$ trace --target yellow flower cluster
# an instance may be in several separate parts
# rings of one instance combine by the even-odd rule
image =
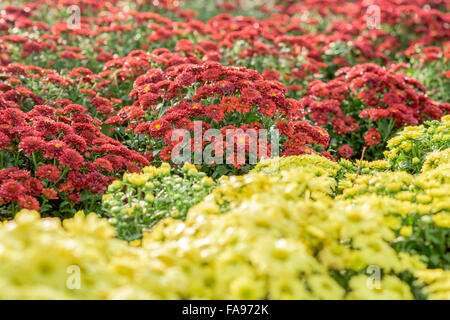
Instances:
[[[340,169],[339,165],[323,157],[318,157],[314,155],[305,154],[300,157],[281,157],[270,159],[262,159],[255,167],[251,172],[259,172],[267,174],[275,174],[281,171],[286,170],[293,168],[307,168],[307,170],[313,171],[317,175],[326,175],[333,176],[337,174]]]
[[[450,148],[449,148],[442,151],[435,151],[428,154],[426,158],[422,168],[422,172],[426,172],[431,170],[437,167],[441,167],[442,170],[448,170],[450,167]]]
[[[185,279],[185,288],[178,287],[179,295],[191,298],[264,299],[412,299],[410,287],[395,275],[406,270],[412,272],[425,268],[417,257],[397,253],[388,245],[395,235],[384,223],[381,215],[367,210],[364,206],[348,205],[325,196],[330,184],[328,180],[313,179],[306,166],[304,170],[290,169],[275,176],[253,173],[243,177],[235,177],[225,182],[203,201],[192,209],[184,222],[168,219],[157,226],[144,238],[143,246],[153,252],[154,256],[165,263],[166,269],[177,265],[179,284]],[[331,270],[345,274],[349,269],[359,274],[349,282],[350,289],[347,293],[330,274]],[[367,284],[373,279],[364,270],[369,266],[374,266],[384,273],[377,289]],[[319,202],[306,198],[304,191],[308,186],[322,194]],[[234,207],[221,215],[221,203],[231,199]],[[191,288],[201,289],[200,295],[190,296]]]
[[[142,169],[143,173],[125,173],[123,179],[126,182],[128,182],[136,186],[141,186],[145,184],[151,177],[158,175],[166,175],[170,173],[171,169],[170,164],[166,163],[162,163],[162,165],[158,168],[153,166],[149,166],[145,167]],[[120,181],[117,181],[116,184],[120,184]]]
[[[81,213],[77,213],[73,219],[65,220],[63,227],[59,218],[40,218],[38,212],[23,210],[18,213],[13,221],[5,222],[0,227],[0,299],[98,299],[115,298],[116,290],[128,282],[126,271],[118,272],[122,259],[132,257],[135,253],[125,242],[114,239],[114,230],[105,219],[100,220],[94,213],[86,217]]]
[[[147,230],[163,218],[170,216],[176,218],[183,219],[189,208],[196,204],[209,194],[214,185],[214,181],[204,173],[198,171],[194,165],[186,164],[181,168],[172,169],[168,163],[164,163],[158,168],[151,166],[143,168],[142,173],[126,173],[122,180],[116,180],[109,187],[102,199],[102,207],[110,218],[110,223],[115,226],[120,239],[128,240],[133,245],[139,244],[139,240],[142,236],[142,230]]]
[[[441,122],[435,121],[429,122],[419,126],[410,127],[406,127],[387,143],[387,149],[384,153],[386,157],[395,169],[405,170],[415,172],[422,164],[425,160],[429,163],[423,169],[433,168],[434,161],[436,160],[436,154],[433,155],[433,152],[437,152],[450,147],[450,114],[442,117]],[[424,158],[428,156],[428,160]]]
[[[449,156],[450,148],[442,151],[433,153],[428,156],[423,166],[422,173],[415,176],[403,171],[395,171],[383,172],[373,171],[372,173],[356,176],[356,174],[350,173],[346,174],[344,179],[339,182],[339,189],[342,194],[336,199],[349,199],[348,203],[356,203],[365,204],[386,215],[393,214],[398,214],[402,216],[417,213],[422,215],[429,214],[433,214],[432,219],[436,225],[445,228],[450,227],[450,158]],[[433,165],[429,165],[432,161]]]
[[[428,295],[428,300],[450,300],[450,271],[445,271],[441,269],[434,269],[432,270],[420,270],[415,272],[416,277],[423,282],[429,284],[426,288]]]
[[[293,167],[296,160],[303,160],[299,157],[291,157],[280,160],[278,172],[276,173],[265,174],[266,168],[258,165],[253,171],[246,175],[242,176],[222,177],[221,182],[221,187],[212,193],[208,198],[215,197],[215,201],[222,204],[226,201],[233,207],[240,206],[242,202],[255,197],[270,195],[274,192],[285,199],[295,202],[301,198],[318,200],[331,194],[332,190],[336,185],[336,180],[332,177],[338,169],[338,165],[333,163],[327,167],[313,164],[302,166],[300,171],[299,166]],[[319,162],[320,160],[329,161],[322,157],[317,157]]]

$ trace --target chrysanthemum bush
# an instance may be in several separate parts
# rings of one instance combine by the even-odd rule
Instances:
[[[335,199],[348,199],[350,203],[364,204],[384,214],[386,221],[398,236],[391,244],[396,250],[409,252],[413,254],[420,254],[422,261],[426,262],[429,267],[450,269],[450,257],[448,250],[450,243],[450,211],[449,200],[450,182],[448,172],[448,157],[449,149],[439,152],[438,158],[444,160],[439,165],[432,169],[424,165],[423,172],[415,176],[403,171],[393,171],[380,168],[371,172],[357,176],[353,173],[349,172],[345,174],[345,178],[339,182],[339,196]]]
[[[182,145],[186,145],[190,155],[184,160],[204,165],[201,170],[215,177],[225,174],[247,172],[251,166],[249,157],[254,153],[255,160],[271,156],[274,148],[283,155],[323,152],[329,144],[328,132],[303,120],[304,116],[303,109],[296,100],[285,98],[286,88],[281,82],[265,80],[258,72],[249,69],[223,66],[217,63],[210,62],[199,65],[193,64],[183,64],[163,70],[153,68],[136,80],[129,96],[137,99],[133,105],[124,108],[115,116],[107,120],[107,124],[127,124],[126,130],[141,144],[135,148],[151,157],[155,157],[154,162],[163,161],[172,161],[181,155]],[[280,135],[275,137],[276,146],[272,146],[274,129],[279,131]],[[239,144],[244,145],[244,150],[238,152]],[[260,136],[260,130],[264,130],[266,135]],[[200,153],[199,161],[196,154]]]
[[[360,155],[364,147],[369,147],[365,155],[368,160],[377,159],[384,149],[388,140],[395,134],[399,127],[419,124],[426,120],[437,120],[450,111],[450,103],[441,103],[434,101],[424,94],[425,90],[422,84],[410,77],[396,71],[395,65],[387,69],[374,64],[363,64],[352,67],[347,67],[340,69],[336,72],[336,78],[328,82],[318,81],[309,82],[308,95],[300,100],[314,124],[322,126],[327,129],[330,135],[330,149],[341,156],[348,158],[354,151],[356,155]],[[344,145],[348,146],[346,150],[339,149]]]
[[[403,170],[414,173],[420,172],[425,161],[426,163],[425,170],[436,166],[435,161],[439,163],[447,153],[438,152],[450,148],[450,116],[445,116],[439,121],[426,122],[421,126],[407,127],[398,133],[395,137],[388,141],[387,145],[388,149],[385,153],[385,155],[395,169]]]
[[[184,219],[188,210],[203,199],[213,189],[215,184],[212,179],[202,172],[198,172],[194,165],[186,164],[181,168],[172,169],[168,163],[163,163],[160,168],[152,167],[144,167],[141,174],[137,173],[128,173],[124,175],[123,179],[114,181],[108,188],[102,199],[103,211],[110,217],[109,221],[115,227],[119,238],[130,241],[142,238],[142,231],[149,230],[158,222],[164,218],[171,217],[178,219]]]
[[[148,165],[147,159],[136,152],[125,147],[119,142],[103,134],[100,129],[101,122],[86,113],[87,108],[78,105],[69,104],[56,108],[46,105],[35,106],[30,112],[24,112],[16,108],[8,108],[0,111],[0,159],[2,167],[0,171],[0,183],[1,217],[12,217],[21,208],[39,210],[44,214],[71,215],[80,207],[89,210],[98,210],[100,196],[115,177],[126,170],[134,172],[139,171],[139,166]]]

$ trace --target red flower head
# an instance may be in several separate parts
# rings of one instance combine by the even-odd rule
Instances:
[[[175,121],[174,122],[175,127],[177,128],[184,129],[189,131],[193,131],[194,129],[194,124],[192,121],[185,117],[182,118]]]
[[[227,112],[233,112],[237,106],[238,102],[239,102],[238,98],[237,98],[233,96],[226,96],[228,97],[224,97],[220,103],[220,106]]]
[[[67,194],[67,198],[70,202],[74,203],[78,203],[81,199],[81,194],[77,192],[72,192]]]
[[[196,79],[193,73],[188,71],[187,71],[185,72],[184,72],[177,77],[177,84],[184,88],[185,87],[192,84],[196,81]]]
[[[9,145],[10,142],[10,138],[6,135],[4,133],[0,132],[0,150],[1,150]]]
[[[114,58],[112,54],[106,52],[102,52],[97,55],[96,60],[102,62],[106,62],[112,60]]]
[[[91,193],[104,193],[104,192],[109,181],[105,176],[98,172],[92,172],[86,175],[86,177],[85,182],[86,180],[86,185]]]
[[[251,111],[252,106],[251,102],[249,102],[246,98],[242,97],[239,100],[238,98],[238,103],[236,106],[236,111],[240,112],[244,114],[245,114]]]
[[[63,153],[59,158],[60,163],[67,166],[72,169],[77,170],[80,168],[83,163],[84,158],[76,151],[72,149],[66,149]]]
[[[189,40],[185,39],[182,39],[178,41],[175,47],[175,50],[178,51],[192,52],[193,50],[193,42]]]
[[[265,80],[278,80],[280,76],[280,75],[276,70],[270,69],[269,70],[265,70],[262,74]]]
[[[328,152],[321,152],[320,155],[327,158],[332,161],[336,162],[336,159]]]
[[[227,80],[221,80],[223,81],[219,81],[216,83],[216,87],[224,94],[231,94],[235,91],[235,87],[233,83]]]
[[[366,143],[368,146],[381,144],[380,143],[381,141],[381,136],[377,130],[373,128],[371,128],[365,136],[364,138]]]
[[[202,79],[207,82],[212,81],[217,81],[221,75],[222,73],[220,69],[218,68],[213,67],[204,71],[202,74]]]
[[[76,134],[69,134],[65,136],[63,140],[68,146],[74,147],[79,150],[79,151],[84,152],[88,150],[88,147],[86,141],[80,136]]]
[[[18,199],[19,204],[22,208],[30,210],[40,210],[40,206],[38,200],[32,196],[24,195],[22,197],[21,195]]]
[[[160,158],[164,161],[170,161],[172,157],[172,146],[165,146],[160,152]]]
[[[205,111],[205,115],[211,119],[215,122],[219,122],[223,120],[225,116],[225,114],[222,107],[218,105],[210,105],[206,107]]]
[[[38,179],[31,177],[23,181],[23,185],[26,189],[27,194],[34,195],[38,195],[42,193],[43,187],[42,182]]]
[[[56,158],[60,157],[63,153],[67,146],[63,141],[56,140],[52,140],[45,144],[45,152],[44,156],[47,158]]]
[[[244,88],[241,91],[242,96],[246,101],[253,102],[258,99],[261,98],[261,94],[258,90],[248,87]]]
[[[47,137],[56,135],[58,131],[58,129],[56,125],[56,121],[53,120],[49,118],[43,117],[38,117],[41,118],[37,120],[33,126],[34,130],[35,129]]]
[[[61,174],[59,170],[55,166],[51,165],[44,165],[39,167],[38,171],[36,172],[36,176],[42,179],[46,179],[54,183],[58,181],[61,177]]]
[[[276,103],[269,99],[263,99],[259,104],[259,106],[258,111],[264,115],[267,116],[271,117],[276,113],[277,109]]]
[[[18,196],[25,194],[26,190],[21,183],[18,182],[13,180],[9,180],[5,182],[0,186],[0,197],[5,199],[9,201],[13,201],[18,199]]]
[[[150,124],[149,129],[149,135],[155,138],[163,138],[167,131],[171,129],[170,123],[165,120],[161,119],[158,119]]]
[[[288,123],[281,121],[276,124],[276,125],[279,131],[284,135],[290,138],[293,136],[294,132],[294,131],[291,125]]]
[[[39,137],[30,136],[28,137],[24,137],[20,143],[19,144],[19,151],[24,151],[27,155],[31,155],[32,152],[35,152],[40,151],[45,149],[45,143],[43,139]]]
[[[59,192],[70,192],[74,190],[75,189],[72,182],[71,181],[67,181],[59,185]]]
[[[111,162],[106,159],[102,158],[101,158],[94,160],[94,165],[98,167],[96,168],[102,169],[106,171],[110,172],[114,170],[112,165]]]
[[[347,145],[343,145],[338,148],[338,153],[342,156],[347,159],[350,159],[352,156],[354,152],[351,146]]]
[[[58,199],[57,193],[54,189],[50,188],[44,188],[42,191],[42,195],[49,199]]]

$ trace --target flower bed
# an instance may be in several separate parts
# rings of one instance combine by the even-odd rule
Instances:
[[[276,0],[253,6],[255,1],[105,1],[77,0],[72,7],[64,0],[8,1],[0,3],[0,299],[101,299],[450,299],[450,198],[450,82],[449,1],[438,0],[315,1]],[[81,281],[67,282],[67,273],[82,273]]]

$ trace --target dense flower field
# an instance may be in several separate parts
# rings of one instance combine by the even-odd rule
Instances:
[[[39,0],[0,2],[0,299],[450,299],[450,3],[445,0],[261,0],[195,1],[157,0]]]

